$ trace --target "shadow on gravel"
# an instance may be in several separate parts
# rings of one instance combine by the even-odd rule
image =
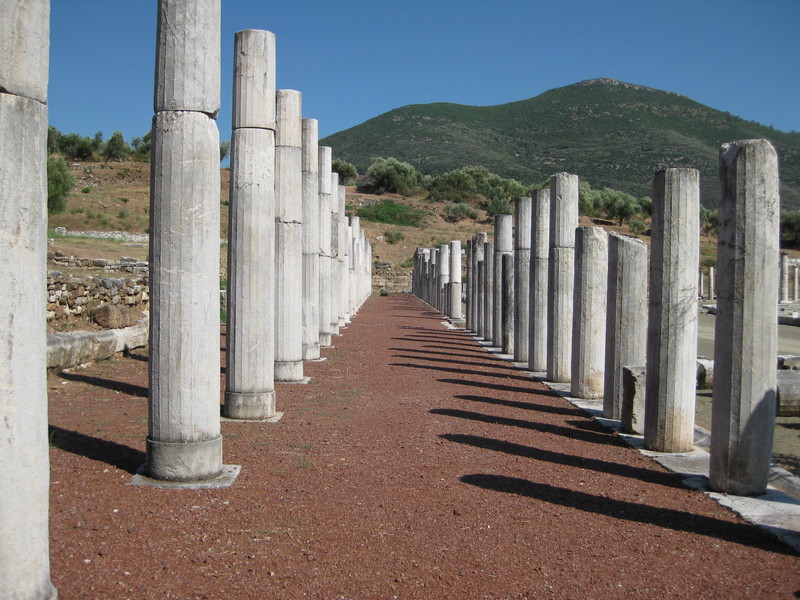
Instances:
[[[73,373],[62,372],[57,375],[64,379],[86,383],[98,387],[120,392],[128,395],[146,398],[148,397],[148,389],[142,386],[103,378]]]
[[[590,443],[609,445],[624,445],[622,441],[608,433],[587,431],[583,429],[575,429],[551,424],[534,422],[518,419],[488,415],[480,413],[455,409],[431,409],[429,413],[439,415],[448,416],[487,423],[533,430],[576,439]]]
[[[656,507],[603,497],[552,485],[537,483],[525,479],[489,474],[470,474],[459,478],[464,483],[488,490],[513,494],[591,513],[629,521],[649,524],[678,531],[706,536],[782,554],[795,556],[796,554],[791,548],[772,539],[753,525],[736,523],[678,510]]]
[[[471,363],[474,364],[486,364],[487,353],[483,350],[475,350],[472,352],[463,351],[459,353],[443,352],[440,350],[428,350],[411,348],[389,347],[389,350],[404,352],[412,352],[422,354],[431,355],[439,357],[444,356],[451,357],[474,358],[482,357],[484,361],[480,363]],[[496,359],[497,364],[496,367],[511,370],[515,368],[506,361],[500,359]],[[422,348],[434,348],[436,347],[427,345]],[[495,366],[494,362],[491,363]]]
[[[437,358],[426,356],[396,354],[392,354],[392,358],[402,358],[414,360],[421,360],[439,363],[456,364],[477,367],[497,368],[502,367],[509,371],[514,367],[508,368],[503,365],[484,361],[480,362],[457,360],[450,358]],[[429,353],[432,354],[443,355],[443,353]]]
[[[441,347],[452,348],[460,350],[467,348],[475,348],[475,344],[467,341],[460,343],[450,338],[438,338],[431,336],[427,336],[410,335],[410,336],[390,338],[393,340],[423,344],[427,343],[430,344],[434,343],[437,345],[432,347]]]
[[[546,392],[526,387],[511,386],[490,382],[484,382],[462,379],[455,379],[446,378],[442,379],[438,379],[439,382],[465,385],[498,391],[516,392],[528,394],[533,393],[540,393],[544,395],[553,395]],[[525,379],[533,383],[537,380],[526,377]]]
[[[464,375],[470,375],[501,378],[506,380],[525,381],[523,382],[536,383],[532,378],[524,375],[513,375],[505,373],[497,373],[489,371],[482,371],[454,368],[449,368],[440,366],[405,363],[390,363],[390,366],[397,366],[431,370]],[[485,364],[485,366],[491,369],[495,366],[491,364]],[[423,360],[423,359],[415,357],[409,357],[413,359]],[[524,390],[529,392],[533,390]]]
[[[49,430],[50,445],[57,448],[74,454],[105,463],[125,471],[131,474],[135,474],[140,466],[145,463],[146,457],[144,452],[124,445],[90,436],[77,432],[50,425]]]
[[[637,480],[678,489],[683,489],[682,478],[675,474],[637,467],[596,459],[560,453],[496,439],[479,436],[460,434],[441,434],[441,438],[454,442],[522,457],[583,469],[587,469],[612,475],[626,477]]]
[[[455,395],[454,398],[483,403],[520,409],[576,417],[590,414],[578,408],[545,405],[531,402],[515,401],[475,395]],[[558,396],[554,392],[546,391],[538,395],[551,397]]]

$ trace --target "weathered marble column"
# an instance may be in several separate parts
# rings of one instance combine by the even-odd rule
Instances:
[[[473,266],[473,246],[472,239],[468,239],[466,243],[465,257],[466,261],[466,282],[462,283],[462,287],[466,300],[466,307],[464,316],[465,320],[465,328],[474,334],[475,326],[472,315],[473,301],[471,292],[474,287],[474,283],[476,275]]]
[[[776,405],[777,307],[778,273],[775,267],[779,250],[779,189],[777,153],[767,140],[746,140],[723,145],[720,152],[720,176],[721,188],[718,253],[719,282],[715,337],[715,352],[709,485],[717,491],[743,495],[758,495],[765,492],[772,451]]]
[[[445,297],[444,291],[450,282],[450,248],[449,244],[442,244],[439,249],[438,268],[438,277],[437,302],[439,310],[446,316]]]
[[[656,170],[653,183],[652,228],[649,287],[644,442],[647,449],[663,452],[684,452],[693,450],[695,395],[697,363],[697,292],[695,275],[699,264],[699,170],[685,168]],[[710,275],[710,291],[713,299],[713,269]]]
[[[501,311],[501,327],[502,335],[500,341],[503,354],[513,355],[514,345],[514,316],[515,292],[514,279],[515,275],[514,270],[514,257],[512,253],[502,253],[502,282]]]
[[[613,233],[609,235],[606,341],[604,380],[603,417],[620,420],[622,397],[622,367],[644,365],[646,360],[648,303],[647,298],[647,246],[639,240]]]
[[[547,379],[554,382],[569,382],[571,378],[573,301],[575,241],[575,229],[578,224],[579,176],[564,173],[552,175],[550,191],[551,200],[550,217],[550,246],[548,279],[549,301],[548,305],[547,364]]]
[[[345,209],[346,202],[345,185],[338,185],[337,188],[338,193],[337,197],[339,205],[338,212],[338,240],[339,280],[339,298],[338,305],[339,309],[338,322],[340,329],[348,324],[350,320],[348,301],[349,289],[349,270],[348,265],[349,257],[349,253],[347,231],[347,219]]]
[[[800,278],[798,272],[798,266],[799,265],[795,264],[793,270],[793,295],[792,297],[794,302],[797,303],[799,299],[798,298],[798,293],[800,286],[799,287],[800,282]]]
[[[571,396],[579,398],[602,398],[604,386],[606,309],[607,298],[608,234],[600,227],[577,227],[576,233],[574,299],[572,340]]]
[[[303,227],[302,144],[301,93],[294,90],[278,90],[276,112],[277,124],[276,147],[276,195],[277,205],[275,229],[276,259],[275,340],[275,382],[304,382],[303,367],[303,274]]]
[[[780,252],[780,302],[785,303],[789,303],[789,256],[788,252]]]
[[[331,347],[331,335],[332,261],[330,216],[331,212],[332,179],[331,175],[332,151],[331,147],[322,146],[318,148],[319,200],[318,212],[319,252],[319,339],[320,347]]]
[[[339,195],[338,173],[330,172],[331,186],[330,219],[328,226],[330,228],[331,250],[331,299],[330,303],[331,313],[331,324],[330,326],[332,335],[339,335],[340,324],[339,315],[341,300],[341,262],[339,258],[339,244],[340,230],[339,225],[340,221],[339,216]]]
[[[200,0],[190,3],[174,0],[161,0],[158,5],[158,24],[156,58],[155,115],[152,128],[150,268],[151,303],[150,308],[149,415],[146,473],[150,478],[180,482],[209,480],[220,476],[223,470],[219,412],[219,254],[220,198],[219,135],[214,117],[220,108],[220,0]]]
[[[549,266],[550,212],[550,188],[533,191],[531,231],[532,255],[530,269],[530,284],[529,317],[530,325],[528,359],[530,370],[536,372],[545,372],[547,368],[547,348],[549,292],[548,286]]]
[[[716,297],[716,278],[715,267],[711,266],[709,269],[709,300],[713,301]]]
[[[273,317],[274,313],[275,259],[274,235],[275,227],[275,37],[273,33],[261,30],[245,30],[236,33],[234,48],[233,127],[231,144],[228,270],[225,417],[237,419],[267,419],[275,416],[274,359],[275,346]]]
[[[503,256],[507,254],[511,255],[513,251],[513,215],[495,215],[495,223],[494,242],[495,246],[494,255],[494,296],[492,338],[492,343],[494,347],[502,348],[504,339],[503,320]]]
[[[8,294],[0,322],[0,422],[2,426],[0,460],[3,482],[0,497],[0,599],[5,600],[55,600],[57,593],[50,579],[49,548],[49,462],[46,371],[46,349],[45,310],[47,235],[47,179],[46,175],[48,116],[47,101],[50,7],[49,0],[31,0],[24,2],[0,2],[0,193],[0,275]]]
[[[705,294],[705,275],[702,270],[699,270],[699,296],[702,300],[706,297]]]
[[[455,321],[459,321],[463,318],[462,311],[462,269],[461,244],[460,240],[454,240],[450,242],[450,295],[449,306],[450,310],[449,317]]]
[[[484,267],[483,271],[484,279],[484,332],[483,336],[484,340],[492,344],[494,343],[494,311],[495,295],[494,291],[496,278],[495,277],[495,264],[494,260],[495,248],[495,242],[484,242]]]
[[[470,295],[472,302],[470,308],[473,327],[470,329],[476,336],[482,336],[483,332],[482,327],[483,318],[482,313],[482,301],[483,291],[482,280],[478,280],[478,263],[483,260],[484,256],[483,251],[483,246],[487,238],[486,232],[473,235],[471,245],[472,251],[471,258],[472,268],[471,266]]]
[[[483,338],[483,334],[485,326],[485,305],[485,292],[484,288],[485,274],[484,270],[485,266],[485,261],[482,259],[476,262],[476,286],[478,286],[477,301],[477,328],[476,333],[477,337]]]
[[[527,363],[528,359],[530,332],[530,280],[532,217],[532,197],[522,197],[517,199],[515,204],[514,253],[514,294],[515,298],[514,313],[514,344],[513,349],[514,361]]]
[[[318,360],[320,356],[320,279],[319,182],[318,120],[306,118],[301,121],[302,131],[302,232],[303,237],[302,272],[302,360]]]

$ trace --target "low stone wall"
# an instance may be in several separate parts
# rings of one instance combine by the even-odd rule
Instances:
[[[149,333],[148,319],[141,319],[137,325],[121,329],[110,329],[97,332],[77,331],[64,333],[48,334],[47,339],[47,369],[57,371],[86,363],[94,362],[112,357],[117,353],[147,345]]]
[[[384,290],[390,294],[399,293],[410,293],[412,290],[412,278],[410,273],[399,272],[394,270],[389,263],[375,263],[373,266],[372,281],[372,289],[375,293]]]
[[[74,277],[57,270],[53,270],[48,272],[47,287],[47,321],[72,315],[79,315],[103,304],[119,305],[147,310],[149,306],[149,285],[147,276],[133,277],[128,278],[122,277],[100,276]]]

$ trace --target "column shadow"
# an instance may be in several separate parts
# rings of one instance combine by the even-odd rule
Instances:
[[[54,425],[49,425],[49,437],[51,446],[67,452],[105,463],[134,475],[146,459],[145,452],[120,444],[62,428]]]
[[[500,406],[553,414],[575,417],[589,415],[587,412],[575,407],[555,406],[530,402],[508,400],[476,395],[455,395],[454,398]],[[548,390],[538,395],[553,397],[558,397],[556,394]]]
[[[130,383],[76,373],[69,373],[61,371],[58,376],[64,379],[86,383],[94,386],[116,391],[132,396],[148,398],[148,388]]]
[[[466,375],[470,375],[490,377],[500,378],[506,380],[514,380],[534,383],[533,378],[523,375],[514,375],[503,373],[494,373],[490,371],[482,371],[454,368],[450,368],[439,366],[414,364],[412,363],[390,363],[390,366],[396,366],[430,370]],[[493,365],[487,364],[487,368],[493,368]],[[525,390],[529,392],[533,390]]]
[[[797,555],[791,548],[769,537],[753,525],[737,523],[673,509],[662,508],[599,496],[552,485],[539,483],[519,478],[487,474],[469,474],[459,478],[463,483],[491,491],[512,494],[586,512],[628,521],[653,525],[677,531],[719,539],[734,543],[792,556]]]

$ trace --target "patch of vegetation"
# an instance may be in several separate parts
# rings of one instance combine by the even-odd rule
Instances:
[[[83,187],[80,193],[87,194],[91,192],[91,188],[89,187]]]
[[[357,177],[358,175],[358,170],[352,163],[339,159],[332,160],[332,170],[339,174],[339,183],[342,185],[352,185]]]
[[[381,203],[360,207],[357,211],[357,216],[365,220],[401,226],[408,226],[421,227],[423,219],[426,215],[425,211],[402,204],[397,203],[390,199],[385,199]]]
[[[384,232],[384,237],[385,241],[389,244],[395,244],[405,239],[405,237],[403,233],[399,231],[395,230],[392,230]]]
[[[370,188],[375,194],[390,193],[396,193],[406,196],[412,195],[423,186],[423,177],[411,164],[391,158],[373,158],[366,172],[367,177],[370,183]]]
[[[445,220],[452,222],[457,222],[464,219],[476,219],[478,215],[477,212],[464,202],[457,202],[459,203],[449,205],[444,208]]]
[[[47,204],[48,214],[57,214],[65,211],[67,203],[67,197],[69,192],[75,184],[75,179],[69,170],[69,167],[63,159],[50,157],[47,160]]]

